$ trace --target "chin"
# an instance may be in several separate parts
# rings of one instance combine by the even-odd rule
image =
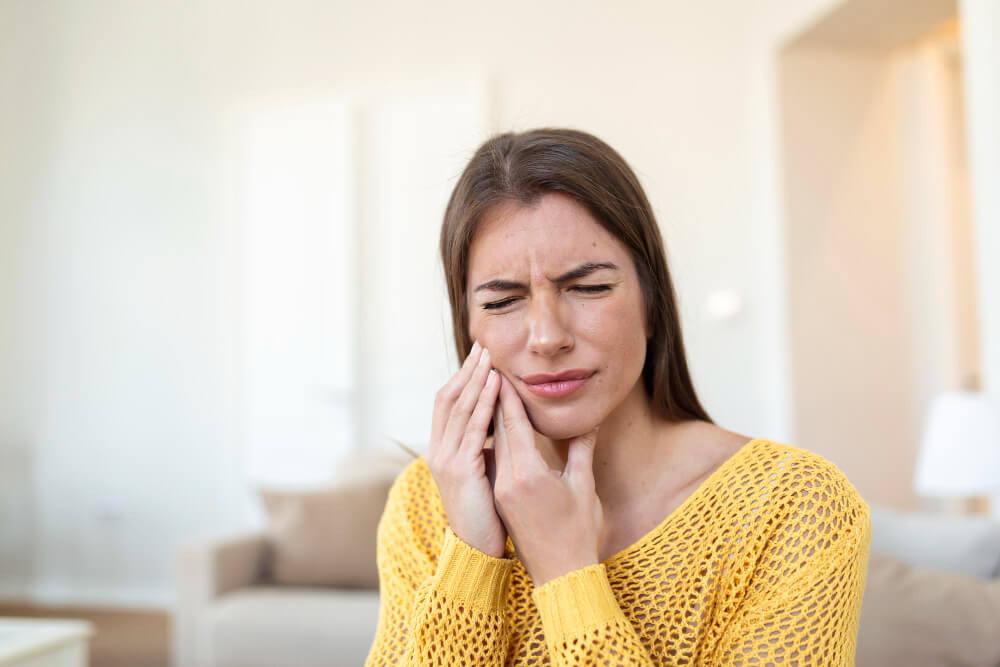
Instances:
[[[551,440],[556,441],[566,440],[578,437],[587,433],[594,428],[596,424],[582,431],[578,428],[572,428],[550,429],[543,431],[538,432]]]
[[[589,412],[587,417],[579,417],[575,414],[558,415],[554,414],[544,415],[528,415],[534,429],[538,433],[552,440],[564,440],[587,434],[601,422],[601,420],[594,420],[594,412]],[[571,413],[579,412],[571,409]]]

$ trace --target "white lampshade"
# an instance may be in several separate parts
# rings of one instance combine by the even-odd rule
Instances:
[[[960,391],[940,395],[932,402],[915,471],[914,487],[918,495],[955,498],[988,494],[1000,489],[1000,407],[986,396],[976,392]]]

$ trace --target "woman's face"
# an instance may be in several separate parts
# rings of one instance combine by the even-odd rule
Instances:
[[[531,208],[515,202],[504,202],[491,209],[479,225],[470,248],[467,292],[470,335],[490,351],[492,365],[510,381],[520,396],[535,430],[552,439],[566,439],[590,431],[618,407],[641,379],[648,333],[644,326],[643,303],[638,277],[627,249],[571,197],[558,193],[547,193]],[[569,370],[585,370],[590,376],[567,395],[544,394],[546,387],[529,388],[531,374],[558,373]],[[584,265],[584,271],[565,277]]]

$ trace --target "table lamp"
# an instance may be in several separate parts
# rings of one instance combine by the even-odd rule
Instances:
[[[985,498],[990,494],[1000,490],[1000,407],[986,395],[972,391],[955,391],[939,395],[932,402],[925,428],[915,471],[914,486],[916,492],[923,496],[965,501],[965,512],[983,511]]]

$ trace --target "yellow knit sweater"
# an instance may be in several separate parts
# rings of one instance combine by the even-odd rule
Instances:
[[[870,543],[870,508],[838,468],[824,458],[800,448],[756,438],[730,457],[652,531],[608,559],[534,586],[508,537],[506,558],[492,557],[463,542],[449,527],[437,487],[422,456],[409,464],[392,485],[378,529],[377,556],[380,584],[380,618],[365,667],[388,665],[439,665],[452,667],[561,665],[572,666],[732,665],[737,666],[852,666]]]

